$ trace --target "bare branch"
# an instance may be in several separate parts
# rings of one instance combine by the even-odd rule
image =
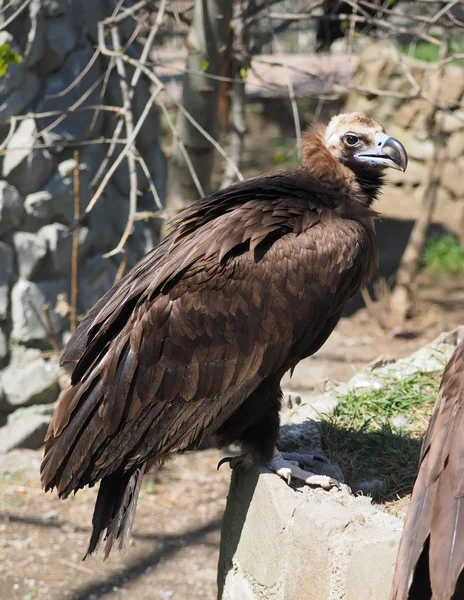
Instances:
[[[131,149],[135,149],[136,135],[134,135],[134,127],[131,100],[132,95],[126,79],[126,71],[124,62],[118,56],[116,59],[116,66],[120,79],[120,84],[124,113],[126,133],[129,139],[133,139],[133,142],[127,153],[130,186],[129,199],[129,216],[127,221],[125,230],[116,250],[121,246],[123,250],[126,240],[132,232],[133,226],[133,216],[137,209],[137,199],[138,179],[134,154]],[[111,35],[114,48],[120,48],[120,43],[119,32],[117,27],[111,28]],[[124,238],[124,243],[120,243]],[[109,252],[108,256],[113,255]]]
[[[79,228],[78,226],[73,229],[72,236],[72,254],[71,277],[71,296],[70,319],[70,327],[72,333],[77,329],[77,309],[78,287],[78,273],[79,251]],[[74,194],[74,223],[79,223],[80,217],[80,173],[79,150],[74,150],[74,159],[75,163],[73,180]]]
[[[89,203],[85,210],[86,214],[90,212],[98,200],[115,171],[122,161],[127,155],[129,151],[133,146],[135,140],[154,103],[156,98],[163,87],[159,86],[150,97],[132,133],[132,136],[125,141],[125,145],[123,149],[109,169]]]
[[[21,6],[7,19],[4,22],[0,24],[0,31],[4,30],[7,27],[13,22],[26,7],[30,4],[32,0],[25,0]]]
[[[146,163],[141,154],[138,153],[136,156],[136,159],[139,163],[146,177],[149,184],[149,188],[153,196],[155,203],[159,210],[163,210],[163,205],[155,184]]]

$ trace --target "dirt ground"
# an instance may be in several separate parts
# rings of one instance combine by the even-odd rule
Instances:
[[[230,472],[227,465],[217,472],[216,466],[223,454],[213,449],[184,454],[169,464],[152,480],[146,482],[140,496],[131,548],[124,557],[115,551],[104,564],[98,556],[81,562],[89,535],[96,490],[83,490],[75,497],[62,501],[39,490],[38,475],[41,453],[33,451],[16,451],[0,459],[0,599],[94,600],[101,598],[140,600],[213,600],[216,596],[216,572],[222,515],[226,501]],[[318,391],[327,379],[348,380],[352,374],[380,355],[399,357],[409,354],[444,331],[464,322],[464,282],[450,279],[429,279],[423,276],[418,315],[406,329],[396,335],[382,333],[364,309],[340,322],[330,339],[317,355],[301,364],[296,370],[293,379],[285,381],[285,386],[305,392]]]

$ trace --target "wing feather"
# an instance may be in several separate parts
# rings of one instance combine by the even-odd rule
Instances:
[[[432,418],[422,447],[419,471],[414,487],[398,554],[391,596],[392,600],[428,600],[423,591],[430,588],[434,600],[451,600],[454,596],[459,577],[464,567],[464,490],[462,484],[464,473],[464,342],[461,342],[451,358],[444,373]]]

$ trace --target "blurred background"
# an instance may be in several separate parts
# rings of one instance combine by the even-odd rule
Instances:
[[[371,287],[352,300],[344,318],[318,355],[301,364],[286,388],[313,395],[325,388],[327,380],[344,381],[379,356],[405,357],[444,331],[464,322],[464,3],[459,0],[240,0],[93,0],[3,0],[0,4],[0,560],[1,598],[53,598],[214,599],[221,522],[230,474],[227,468],[215,471],[221,453],[209,447],[182,456],[146,480],[140,497],[132,546],[125,557],[114,553],[104,565],[98,558],[81,562],[88,538],[96,490],[85,490],[63,503],[39,490],[38,475],[43,439],[61,389],[67,385],[69,373],[57,367],[60,350],[87,310],[161,238],[168,218],[209,191],[267,171],[298,164],[301,133],[313,123],[326,123],[334,113],[366,111],[405,145],[410,159],[408,171],[388,173],[388,184],[377,207],[382,216],[377,225],[381,260]]]

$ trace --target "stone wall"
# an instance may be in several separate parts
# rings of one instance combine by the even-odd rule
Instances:
[[[57,357],[46,353],[60,345],[69,328],[69,320],[55,311],[58,295],[70,293],[72,236],[70,228],[74,218],[73,178],[75,169],[74,150],[79,142],[80,210],[81,216],[101,179],[97,172],[108,151],[108,144],[100,143],[101,137],[112,138],[117,118],[114,112],[84,109],[99,104],[122,106],[119,76],[113,68],[107,82],[108,59],[95,53],[98,22],[113,13],[117,0],[95,0],[91,3],[78,0],[32,0],[0,34],[0,45],[6,43],[21,56],[21,63],[10,65],[5,76],[0,79],[0,138],[4,151],[0,159],[0,368],[14,365],[0,374],[0,425],[8,421],[7,429],[0,429],[0,451],[16,445],[35,445],[41,436],[17,424],[25,423],[28,410],[32,420],[43,428],[50,417],[48,404],[56,400],[59,393]],[[129,212],[129,178],[126,159],[115,173],[100,199],[79,230],[78,313],[83,314],[113,283],[122,255],[106,259],[102,255],[115,247],[121,238]],[[137,138],[137,149],[145,161],[160,195],[164,198],[165,162],[159,143],[160,124],[157,111],[153,108]],[[127,245],[128,268],[154,244],[158,237],[158,223],[138,221]],[[132,101],[134,120],[138,118],[150,95],[149,82],[141,77]],[[157,210],[147,181],[140,168],[138,210]],[[56,116],[34,118],[37,113],[66,110],[79,101],[79,110],[53,126]],[[124,43],[132,36],[136,22],[130,18],[122,23],[119,33]],[[0,19],[7,20],[23,2],[14,0],[3,10]],[[28,115],[19,121],[11,136],[9,118],[19,115]],[[128,51],[140,55],[141,45],[133,41]],[[120,139],[127,137],[123,128]]]
[[[348,112],[359,110],[366,112],[379,120],[389,134],[400,139],[408,151],[409,163],[406,173],[390,170],[388,174],[388,184],[376,208],[384,215],[407,219],[417,218],[429,172],[430,161],[434,158],[434,146],[427,129],[427,121],[433,109],[432,103],[421,97],[409,100],[373,94],[367,95],[353,90],[348,96],[344,111]],[[433,221],[462,236],[464,231],[464,188],[463,184],[464,160],[464,68],[455,64],[445,66],[437,99],[443,109],[438,111],[437,118],[441,122],[447,149],[447,158],[440,183]],[[352,83],[360,89],[385,90],[400,94],[415,94],[415,89],[405,73],[404,63],[426,97],[434,99],[436,92],[435,88],[438,75],[435,64],[399,56],[391,46],[379,42],[367,44],[361,53]]]

